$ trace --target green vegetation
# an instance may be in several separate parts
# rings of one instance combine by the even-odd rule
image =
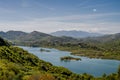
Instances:
[[[41,48],[40,51],[43,52],[43,51],[46,52],[50,52],[50,50],[48,50]]]
[[[73,73],[67,69],[62,67],[53,66],[52,64],[39,59],[39,58],[33,55],[22,49],[17,47],[7,46],[6,45],[6,43],[5,43],[1,45],[0,46],[0,80],[82,80],[80,79],[85,80],[86,80],[91,76],[89,75],[80,75]],[[5,46],[3,46],[4,44]]]
[[[58,45],[45,45],[42,47],[49,47],[52,48],[50,47],[55,48],[61,50],[70,51],[72,55],[83,56],[85,56],[91,58],[96,58],[109,59],[113,59],[120,60],[120,43],[119,45],[120,41],[113,41],[115,42],[101,43],[97,43],[99,44],[93,43],[95,44],[91,43],[76,43],[78,44],[74,43],[76,44],[72,43],[66,43]]]
[[[85,38],[81,39],[77,39],[69,37],[58,37],[52,36],[48,34],[43,33],[35,31],[31,32],[32,33],[28,33],[17,31],[10,31],[8,32],[3,34],[2,32],[1,34],[2,36],[7,39],[12,41],[14,45],[15,43],[15,45],[34,46],[32,47],[36,46],[51,47],[56,48],[62,50],[66,50],[72,52],[71,54],[81,56],[86,56],[92,58],[98,58],[109,59],[113,59],[120,60],[120,34],[107,35],[99,37]],[[41,49],[40,51],[45,51]],[[11,38],[9,37],[12,36]]]
[[[77,58],[69,56],[65,56],[60,58],[62,60],[60,61],[65,61],[76,60],[76,61],[81,60],[81,58]]]
[[[118,68],[118,72],[110,74],[110,75],[103,74],[103,75],[104,76],[95,78],[94,76],[86,74],[87,73],[81,74],[76,74],[72,72],[65,68],[61,67],[53,66],[51,63],[41,60],[37,57],[20,48],[11,46],[10,45],[7,41],[4,41],[1,37],[0,39],[0,80],[119,80],[120,78],[120,67]],[[60,38],[48,36],[40,41],[38,40],[34,41],[34,39],[30,41],[25,40],[24,42],[19,42],[23,45],[36,46],[40,46],[56,48],[62,50],[66,50],[72,52],[71,54],[82,56],[87,56],[91,58],[103,58],[107,59],[107,58],[111,59],[115,59],[120,60],[120,41],[119,39],[110,41],[105,43],[103,42],[98,42],[90,41],[76,42],[77,40],[75,39],[66,37]],[[46,41],[46,39],[49,40],[50,38],[50,41]],[[34,34],[36,33],[35,31]]]
[[[0,46],[10,46],[10,44],[6,41],[4,40],[0,37]]]

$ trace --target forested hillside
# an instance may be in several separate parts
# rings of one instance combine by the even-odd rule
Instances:
[[[4,38],[5,39],[9,40],[10,41],[15,45],[20,45],[33,46],[37,46],[49,44],[56,44],[54,45],[68,42],[75,42],[78,40],[71,37],[57,37],[44,33],[36,31],[34,31],[30,33],[23,32],[19,31],[9,31],[7,32],[0,32],[0,36]]]
[[[27,33],[19,31],[7,31],[9,32],[4,33],[6,32],[1,32],[0,35],[3,36],[4,34],[4,38],[12,42],[14,46],[15,45],[19,45],[30,46],[35,46],[52,47],[57,48],[63,50],[67,50],[72,52],[72,54],[82,56],[86,56],[92,58],[100,58],[111,59],[115,59],[120,60],[120,33],[108,35],[106,35],[99,37],[92,37],[77,39],[71,37],[67,37],[63,36],[64,37],[58,37],[52,36],[48,34],[43,33],[36,31],[30,32],[32,33]],[[9,38],[10,37],[12,38]]]
[[[92,76],[85,73],[86,74],[77,74],[73,73],[67,69],[62,67],[53,66],[51,63],[43,61],[44,60],[41,60],[37,57],[30,53],[29,53],[26,51],[20,48],[16,47],[10,46],[8,42],[3,40],[4,39],[0,38],[0,80],[104,80],[102,79],[107,80],[118,80],[120,77],[120,67],[118,71],[118,72],[107,76],[107,75],[104,74],[103,77],[96,78]]]
[[[10,46],[10,44],[6,41],[0,37],[0,46]]]
[[[88,75],[81,75],[75,74],[70,71],[67,69],[66,68],[53,66],[52,64],[39,59],[39,58],[35,56],[20,48],[11,46],[9,44],[9,47],[7,42],[5,42],[1,37],[0,42],[1,43],[3,44],[0,44],[0,80],[68,80],[66,79],[71,80],[81,80],[82,77],[83,80],[85,79],[92,78],[92,76]]]

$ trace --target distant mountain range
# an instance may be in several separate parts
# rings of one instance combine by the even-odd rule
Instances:
[[[85,41],[93,41],[94,43],[97,42],[102,42],[103,43],[115,41],[120,41],[120,33],[116,33],[116,34],[102,35],[104,36],[94,37],[90,37],[82,39]]]
[[[91,33],[83,31],[78,31],[74,30],[68,31],[62,30],[64,31],[58,31],[51,33],[51,35],[61,37],[62,36],[66,36],[75,38],[79,38],[92,37],[102,36],[104,34],[95,33]]]
[[[14,40],[19,38],[19,37],[27,35],[28,33],[20,31],[11,31],[13,30],[6,32],[0,31],[0,36],[8,40]]]
[[[36,31],[34,31],[30,33],[28,33],[20,31],[11,31],[13,30],[6,32],[1,31],[0,34],[0,36],[8,40],[14,40],[18,39],[21,40],[28,40],[39,39],[45,37],[51,36],[51,35],[43,33]]]
[[[41,43],[41,45],[44,44],[48,45],[49,44],[57,44],[72,43],[77,43],[81,42],[85,43],[83,42],[87,43],[86,42],[90,43],[88,42],[92,43],[96,43],[116,41],[120,40],[120,33],[108,35],[99,36],[102,34],[92,33],[90,35],[88,32],[74,31],[68,31],[69,32],[67,33],[67,31],[60,31],[61,32],[65,32],[66,34],[71,33],[69,35],[73,32],[74,33],[77,35],[74,35],[74,38],[72,37],[65,36],[59,37],[44,33],[36,31],[34,31],[30,33],[28,33],[20,31],[11,31],[5,32],[1,31],[0,33],[0,37],[2,37],[7,40],[11,41],[16,44],[20,45],[24,44],[26,45],[30,45],[39,46]],[[77,37],[81,34],[80,33],[85,35],[81,37],[83,38],[78,39],[80,38],[76,39],[75,37]],[[94,34],[94,38],[93,35]],[[89,35],[89,38],[88,36]],[[96,36],[98,37],[95,37]]]
[[[20,31],[11,31],[5,32],[1,31],[0,34],[0,36],[7,40],[14,42],[13,43],[21,45],[22,44],[33,45],[34,43],[36,47],[37,45],[42,44],[46,44],[51,43],[49,44],[53,43],[51,44],[59,43],[72,42],[77,40],[71,37],[59,37],[53,36],[49,34],[44,33],[36,31],[34,31],[30,33],[28,33]]]

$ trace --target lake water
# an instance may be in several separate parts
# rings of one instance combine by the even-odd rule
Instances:
[[[48,62],[52,63],[53,65],[66,67],[67,68],[72,71],[76,73],[86,73],[96,76],[102,76],[102,74],[107,73],[105,74],[110,74],[116,72],[117,72],[118,66],[120,65],[120,61],[114,60],[98,59],[91,59],[86,57],[82,57],[71,55],[70,54],[70,52],[57,50],[58,49],[52,49],[44,48],[42,49],[50,50],[50,52],[44,52],[46,51],[41,52],[40,49],[42,48],[38,47],[23,47],[22,45],[21,49],[22,48],[33,54],[37,56],[41,59]],[[61,62],[60,57],[64,57],[65,56],[69,56],[77,57],[83,59],[80,61],[67,61],[69,62],[62,61]]]

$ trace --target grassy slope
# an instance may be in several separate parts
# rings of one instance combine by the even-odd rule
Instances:
[[[120,77],[120,69],[118,70],[118,74],[116,73],[117,74],[113,74],[106,76],[104,73],[104,76],[100,78],[94,78],[94,77],[87,74],[81,74],[83,75],[73,73],[67,69],[62,67],[53,66],[52,64],[39,59],[39,58],[35,56],[20,48],[11,46],[5,41],[1,38],[0,39],[0,44],[1,42],[0,47],[0,80],[104,80],[102,79],[107,80],[118,80]]]
[[[1,47],[0,48],[0,80],[30,80],[28,79],[33,80],[37,80],[34,78],[39,78],[41,80],[43,79],[40,78],[44,78],[43,80],[48,80],[49,77],[50,79],[51,80],[68,80],[66,79],[71,80],[81,80],[81,78],[86,79],[93,76],[87,75],[81,75],[75,74],[70,71],[67,69],[66,68],[53,66],[53,65],[47,62],[43,62],[45,61],[39,59],[35,56],[31,54],[26,51],[24,51],[24,50],[17,47],[13,47],[11,46],[9,47],[3,46]]]
[[[51,70],[48,70],[53,67],[51,64],[38,59],[37,57],[33,55],[28,53],[28,52],[16,47],[9,47],[3,46],[1,47],[0,48],[0,56],[1,60],[0,61],[2,62],[0,62],[2,66],[0,67],[2,71],[1,72],[1,78],[0,76],[1,80],[3,76],[4,79],[5,77],[8,78],[10,77],[6,77],[8,76],[6,75],[13,76],[12,78],[18,77],[19,78],[23,78],[27,76],[29,76],[35,73],[47,72],[47,71],[51,72]],[[69,70],[68,73],[70,73],[71,75],[71,73]],[[65,70],[67,71],[67,69]],[[6,64],[7,63],[9,64]]]
[[[120,76],[120,75],[119,73],[119,77],[118,74],[113,74],[106,76],[104,73],[103,77],[99,78],[94,78],[94,77],[87,74],[84,74],[80,75],[72,73],[72,72],[65,68],[61,67],[51,66],[53,65],[47,62],[45,62],[39,59],[35,56],[22,49],[15,47],[9,47],[4,46],[0,47],[0,80],[118,80]],[[119,72],[120,73],[120,69]]]

